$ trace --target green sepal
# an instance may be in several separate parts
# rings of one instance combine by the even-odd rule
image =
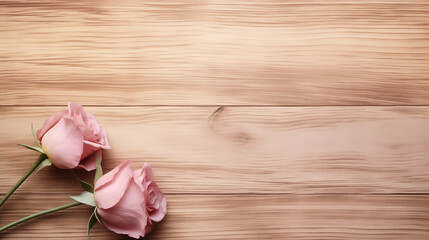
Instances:
[[[97,217],[97,208],[95,208],[93,213],[91,215],[88,222],[88,227],[87,232],[89,238],[91,228],[96,224],[98,220]]]
[[[67,196],[81,203],[91,206],[95,207],[96,205],[94,197],[94,194],[86,191],[84,192],[78,196]]]
[[[39,152],[45,154],[44,150],[40,147],[27,145],[25,144],[17,144],[19,145],[27,148],[31,150]]]
[[[97,211],[98,207],[96,207],[95,210],[95,216],[97,220],[101,225],[102,223],[99,216]]]
[[[33,123],[31,123],[31,126],[32,134],[34,138],[37,142],[40,147],[40,141],[38,139],[34,130]]]
[[[94,191],[94,187],[90,184],[82,180],[77,176],[73,170],[72,168],[72,172],[74,176],[84,190],[88,192],[93,193]]]
[[[47,157],[46,159],[42,161],[38,168],[35,172],[36,175],[37,173],[37,172],[44,168],[52,165],[52,163]]]
[[[90,184],[82,180],[78,179],[80,184],[82,188],[88,192],[93,193],[94,191],[94,187]]]
[[[95,184],[98,180],[103,174],[103,171],[100,163],[98,159],[98,156],[96,159],[96,168],[94,180],[94,187],[95,185]]]

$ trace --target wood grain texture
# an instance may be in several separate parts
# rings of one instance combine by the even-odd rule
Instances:
[[[409,239],[418,240],[429,239],[429,210],[428,206],[429,196],[412,196],[376,195],[371,196],[353,195],[265,195],[261,196],[235,195],[167,195],[169,206],[169,212],[165,219],[147,239],[281,239],[296,239],[300,240],[317,239],[335,240],[344,239]],[[91,211],[88,206],[80,206],[73,209],[42,218],[38,221],[32,221],[8,232],[3,236],[9,239],[42,239],[53,238],[86,240],[86,224]],[[60,195],[51,195],[49,204],[45,203],[47,196],[40,196],[19,194],[14,201],[14,207],[20,210],[9,209],[3,210],[0,224],[6,223],[5,219],[14,218],[39,210],[48,205],[53,206],[66,203],[67,199]],[[91,239],[126,239],[110,232],[101,225],[97,225],[93,230]]]
[[[0,0],[0,160],[0,197],[4,194],[29,167],[37,157],[35,153],[20,147],[17,143],[34,144],[29,124],[41,127],[46,118],[72,101],[88,106],[87,110],[95,115],[107,131],[112,149],[104,153],[103,167],[108,171],[124,160],[131,160],[135,169],[147,161],[153,166],[157,182],[168,198],[168,213],[165,219],[147,239],[330,239],[429,239],[429,4],[427,0],[362,0],[305,0],[301,1],[255,0],[220,1],[208,0],[174,1],[106,0],[76,1]],[[31,213],[70,202],[66,194],[77,195],[81,190],[69,171],[49,167],[31,177],[0,210],[0,226]],[[0,239],[86,239],[86,224],[92,209],[81,206],[26,223],[1,234]],[[98,225],[93,231],[91,239],[125,239]],[[94,176],[78,170],[78,175],[88,180]]]
[[[429,105],[429,6],[427,1],[276,1],[272,0],[250,1],[160,1],[90,1],[22,1],[2,1],[0,3],[0,104],[5,105],[60,105],[68,101],[97,105],[330,105]]]
[[[87,107],[86,110],[94,114],[107,131],[112,149],[105,152],[104,168],[111,169],[125,160],[131,160],[135,168],[142,166],[144,162],[149,162],[155,169],[157,180],[164,191],[168,193],[372,193],[429,193],[429,107],[263,107],[227,107],[219,110],[209,107],[121,107],[111,108]],[[19,143],[33,144],[30,127],[32,121],[37,129],[42,126],[44,120],[53,113],[63,109],[59,107],[1,107],[0,112],[0,159],[14,159],[5,162],[0,170],[0,182],[5,183],[0,188],[4,193],[36,158],[36,153],[15,145]],[[33,190],[56,194],[62,191],[61,187],[51,186],[50,181],[35,181]]]

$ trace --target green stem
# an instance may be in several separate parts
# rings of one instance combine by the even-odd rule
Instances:
[[[67,204],[50,209],[42,211],[38,213],[33,214],[8,224],[2,227],[0,227],[0,232],[1,232],[10,228],[21,223],[32,219],[37,217],[42,216],[47,214],[65,209],[82,204],[83,203],[77,202],[73,202]]]
[[[1,200],[0,203],[0,208],[6,201],[14,192],[31,174],[40,164],[41,162],[47,158],[48,157],[44,154],[41,154],[37,160],[32,166],[21,179],[17,182]]]

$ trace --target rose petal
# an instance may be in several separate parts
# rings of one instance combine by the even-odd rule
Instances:
[[[145,235],[146,235],[153,230],[155,226],[154,225],[153,223],[149,222],[151,220],[148,220],[148,222],[145,229]]]
[[[99,144],[95,144],[85,140],[83,142],[83,152],[81,158],[81,159],[85,159],[86,158],[92,154],[96,151],[102,148],[100,146]]]
[[[41,145],[51,161],[56,167],[66,169],[70,169],[75,167],[79,164],[83,150],[83,136],[79,128],[75,125],[73,121],[67,118],[62,118],[59,122],[43,135],[43,137],[41,141]]]
[[[144,179],[145,175],[144,176],[145,171],[144,173],[144,168],[140,168],[140,169],[134,171],[133,173],[136,178],[136,180],[137,178],[139,182],[143,184]]]
[[[107,135],[104,129],[105,128],[101,128],[101,135],[99,141],[103,146],[102,145],[103,149],[109,149],[111,148],[109,143],[108,140]]]
[[[94,130],[94,126],[96,126],[98,127],[98,123],[96,121],[94,116],[89,113],[86,112],[81,105],[74,103],[70,102],[68,105],[68,116],[72,119],[73,119],[75,123],[81,130],[84,136],[84,139],[89,141],[96,142],[97,141],[97,137],[95,135],[93,131]],[[95,121],[97,123],[96,124],[93,126],[90,124]]]
[[[41,140],[46,132],[50,129],[56,124],[67,114],[67,110],[63,110],[54,114],[46,120],[42,128],[38,130],[37,131],[36,135],[38,140],[41,141]]]
[[[166,198],[161,192],[162,197],[160,198],[163,200],[161,200],[159,208],[150,212],[150,219],[155,222],[159,222],[163,219],[167,212],[167,203]],[[158,198],[157,201],[159,201]]]
[[[146,163],[145,162],[143,167],[146,173],[146,179],[153,180],[154,178],[154,174],[150,164]]]
[[[110,149],[110,146],[107,140],[107,136],[105,130],[101,126],[93,115],[85,111],[81,105],[74,103],[70,102],[68,106],[68,114],[70,118],[72,118],[79,127],[83,133],[84,139],[90,142],[97,144],[101,147],[105,149]]]
[[[148,189],[149,193],[150,205],[147,206],[152,210],[154,209],[158,209],[160,207],[160,203],[162,199],[164,196],[160,190],[159,189],[155,182],[152,182]]]
[[[146,198],[146,204],[149,211],[150,220],[157,222],[161,221],[164,217],[167,211],[166,201],[166,197],[162,193],[154,180],[154,175],[153,171],[151,167],[148,163],[144,163],[143,167],[141,169],[134,171],[134,175],[139,182],[145,187],[146,191],[145,190]]]
[[[144,163],[143,167],[140,169],[134,171],[134,176],[136,176],[136,177],[142,185],[146,185],[145,188],[147,188],[149,184],[153,181],[154,181],[154,175],[151,167],[148,163]]]
[[[119,202],[127,188],[128,184],[132,181],[133,177],[133,172],[130,166],[130,162],[126,161],[118,166],[114,169],[101,177],[95,184],[95,199],[98,207],[107,209],[112,207]]]
[[[99,149],[92,154],[87,157],[79,163],[78,168],[82,168],[86,170],[87,171],[91,171],[95,169],[96,169],[96,159],[97,161],[97,158],[100,163],[102,160],[102,151],[103,150]]]
[[[104,225],[113,232],[121,234],[126,234],[131,237],[136,238],[143,237],[145,234],[145,229],[148,218],[144,202],[144,195],[136,179],[132,178],[127,188],[122,187],[126,189],[120,201],[114,206],[108,209],[103,209],[100,205],[97,211],[101,218]],[[111,190],[111,196],[118,194],[112,188]],[[96,195],[96,199],[101,196]],[[118,176],[114,178],[121,178]],[[108,197],[107,195],[102,197]]]
[[[71,102],[69,102],[68,105],[68,112],[70,116],[81,116],[86,115],[86,113],[82,106],[79,104]],[[83,120],[82,118],[82,122],[83,124]]]

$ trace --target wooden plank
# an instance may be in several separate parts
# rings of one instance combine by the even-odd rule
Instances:
[[[330,239],[427,239],[429,235],[429,196],[361,195],[264,195],[260,196],[240,195],[168,195],[168,213],[165,219],[147,239],[285,239]],[[24,224],[5,233],[4,237],[11,239],[87,239],[86,232],[86,224],[92,209],[86,206],[80,206],[72,209]],[[36,197],[20,194],[18,199],[14,199],[13,207],[21,210],[6,209],[2,211],[1,225],[30,213],[67,202],[65,198],[58,195]],[[97,225],[93,230],[91,239],[118,239],[118,236],[112,233],[101,225]]]
[[[112,149],[105,152],[104,169],[111,169],[124,160],[131,160],[136,169],[148,161],[154,167],[157,179],[163,190],[168,193],[355,193],[429,193],[429,107],[227,107],[220,110],[212,107],[87,107],[86,110],[94,114],[107,131]],[[15,145],[19,143],[35,144],[30,132],[30,123],[34,123],[36,128],[41,126],[46,118],[63,107],[0,107],[0,158],[4,159],[0,171],[0,191],[4,192],[21,176],[36,158],[36,153]],[[44,170],[33,178],[51,179],[48,181],[38,181],[30,182],[26,191],[56,193],[62,189],[51,184],[58,176],[60,170]]]
[[[250,1],[191,1],[184,3],[173,1],[98,1],[83,1],[0,1],[0,78],[1,84],[0,101],[2,105],[30,105],[61,104],[66,101],[76,101],[84,104],[137,105],[429,105],[429,6],[426,1],[276,1],[272,0]]]

